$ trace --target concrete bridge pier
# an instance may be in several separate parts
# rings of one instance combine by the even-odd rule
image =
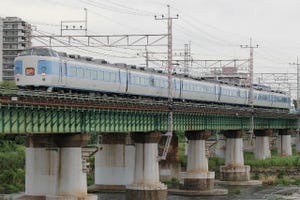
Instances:
[[[184,177],[184,185],[183,189],[188,190],[210,190],[214,189],[214,180],[215,176],[214,172],[209,172],[208,167],[208,160],[206,156],[205,146],[205,142],[211,134],[211,131],[186,131],[185,134],[189,141],[188,152],[187,171]]]
[[[222,131],[222,132],[226,138],[225,166],[221,166],[220,169],[220,178],[221,182],[219,182],[220,184],[229,185],[262,185],[261,181],[251,180],[250,179],[250,166],[244,165],[243,146],[243,140],[242,135],[243,137],[244,131],[242,130],[225,130],[227,131]]]
[[[135,155],[135,163],[134,180],[132,184],[126,186],[126,199],[129,200],[167,200],[167,187],[159,181],[159,170],[157,157],[158,155],[158,143],[160,139],[160,132],[134,132],[131,136],[135,143],[136,148]]]
[[[269,138],[272,134],[272,130],[270,129],[263,129],[259,130],[254,130],[255,138],[255,144],[254,153],[255,159],[261,160],[272,157],[271,156],[271,154],[269,142]]]
[[[82,151],[81,147],[87,144],[89,137],[87,134],[66,134],[44,135],[29,135],[26,150],[26,172],[25,195],[22,199],[34,199],[34,197],[39,196],[47,200],[96,200],[98,196],[87,194],[87,189],[86,174],[84,171],[82,156]]]
[[[293,134],[293,129],[280,129],[278,130],[277,145],[277,151],[279,155],[284,156],[291,156],[292,154],[291,136],[292,132]]]
[[[126,145],[127,133],[102,133],[102,144],[99,145],[99,151],[95,155],[95,185],[89,187],[89,191],[114,190],[126,190],[125,186],[129,184],[133,183],[133,178],[135,157],[135,147],[132,145]]]
[[[243,139],[242,137],[244,133],[244,131],[240,130],[227,130],[229,131],[224,131],[222,132],[223,134],[226,138],[226,143],[225,162],[225,166],[221,166],[220,171],[220,179],[226,181],[249,181],[250,179],[250,166],[245,166],[244,164],[243,147]]]

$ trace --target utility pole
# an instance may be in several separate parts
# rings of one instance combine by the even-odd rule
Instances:
[[[298,117],[297,126],[297,134],[296,151],[299,152],[300,152],[300,135],[299,137],[300,129],[300,115],[299,117],[300,111],[300,65],[298,60],[298,56],[297,58],[297,62],[295,63],[288,63],[291,65],[296,65],[297,67],[297,113]]]
[[[253,106],[254,101],[253,88],[253,54],[254,48],[258,48],[258,45],[254,46],[252,46],[252,38],[250,38],[250,44],[248,45],[240,45],[241,48],[249,48],[250,50],[250,54],[249,73],[249,93],[248,102],[251,108],[252,112],[252,114],[250,122],[250,133],[253,134],[254,126],[254,118],[253,114],[254,110],[254,104]]]
[[[172,61],[172,23],[173,19],[178,19],[178,15],[177,13],[176,17],[171,17],[170,10],[170,5],[167,5],[168,9],[168,14],[167,19],[163,14],[159,19],[156,15],[155,18],[157,20],[167,20],[168,24],[168,105],[169,109],[168,118],[168,129],[166,134],[164,135],[168,137],[167,138],[166,146],[165,146],[163,154],[159,159],[165,159],[167,154],[172,137],[173,131],[173,113],[172,109],[173,103],[172,90],[172,74],[173,70]]]

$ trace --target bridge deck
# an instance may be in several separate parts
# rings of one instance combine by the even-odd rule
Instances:
[[[158,130],[163,131],[167,130],[167,117],[169,110],[167,102],[162,100],[156,101],[149,99],[117,97],[92,97],[87,95],[61,94],[42,92],[0,89],[0,133],[5,134],[45,133],[100,132],[121,132],[144,131]],[[249,129],[250,119],[252,113],[250,107],[242,107],[234,105],[227,105],[203,103],[179,102],[174,102],[172,107],[174,118],[174,130],[177,131],[210,129],[215,130],[242,129]],[[269,128],[276,129],[297,127],[297,116],[289,114],[285,111],[278,109],[254,108],[254,125],[256,129],[261,128]]]

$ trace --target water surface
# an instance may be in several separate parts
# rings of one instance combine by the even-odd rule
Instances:
[[[229,188],[229,194],[226,196],[206,196],[190,197],[173,195],[169,195],[167,199],[168,200],[270,200],[275,199],[281,197],[285,197],[285,195],[293,199],[299,199],[299,197],[292,198],[294,194],[300,191],[300,187],[289,187],[267,186],[235,186],[233,187],[227,187],[228,190]],[[125,194],[123,193],[100,193],[99,195],[98,193],[99,199],[100,200],[125,200]]]

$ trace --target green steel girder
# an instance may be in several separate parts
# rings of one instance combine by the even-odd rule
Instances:
[[[162,131],[167,130],[167,119],[168,113],[164,112],[148,111],[126,110],[83,108],[35,106],[0,105],[0,133],[5,134],[45,133],[66,133],[83,132],[87,133],[104,132],[124,132],[147,131],[157,130]],[[249,129],[250,117],[239,116],[193,113],[174,112],[174,121],[173,123],[175,131],[196,130],[200,130],[207,129],[212,130]],[[297,118],[260,118],[254,117],[255,129],[266,128],[276,129],[289,128],[297,128]]]

